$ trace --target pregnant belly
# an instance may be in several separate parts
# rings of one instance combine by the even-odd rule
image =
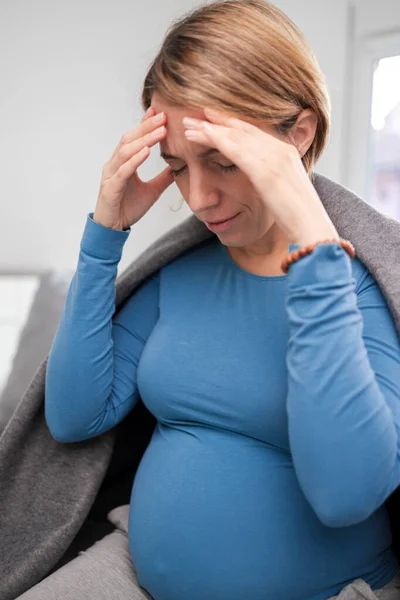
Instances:
[[[140,585],[147,589],[155,600],[242,600],[247,597],[253,600],[285,600],[304,598],[310,600],[329,597],[340,590],[347,575],[351,581],[364,560],[360,552],[360,539],[366,553],[371,552],[371,544],[365,543],[373,532],[365,530],[365,525],[340,529],[325,528],[318,520],[300,490],[289,454],[252,438],[217,429],[191,426],[173,427],[158,424],[137,471],[132,491],[129,524],[129,545]],[[372,552],[382,551],[389,543],[381,535]],[[370,568],[372,555],[365,555]]]

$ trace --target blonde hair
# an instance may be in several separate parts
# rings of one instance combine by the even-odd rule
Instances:
[[[276,128],[279,133],[287,133],[295,123],[297,118],[303,109],[311,108],[317,116],[316,135],[309,149],[302,158],[303,164],[310,178],[315,164],[321,155],[328,141],[330,130],[330,115],[331,107],[325,78],[311,49],[303,35],[294,23],[278,8],[263,0],[217,0],[209,4],[200,6],[172,23],[166,34],[160,49],[145,77],[141,100],[144,111],[150,107],[153,93],[157,92],[166,102],[176,106],[199,108],[206,106],[229,113],[244,120],[259,121]]]

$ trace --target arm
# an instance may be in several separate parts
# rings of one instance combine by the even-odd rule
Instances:
[[[287,361],[289,379],[287,405],[289,424],[289,436],[294,466],[303,492],[323,523],[334,528],[360,523],[380,507],[400,482],[400,341],[385,299],[377,284],[365,268],[356,290],[349,256],[336,243],[317,246],[313,253],[294,263],[290,269],[288,278],[289,286],[287,303],[290,331]]]
[[[81,244],[77,269],[71,282],[64,308],[48,359],[45,383],[45,418],[51,433],[56,440],[63,442],[75,442],[94,437],[112,428],[124,418],[137,402],[136,371],[144,345],[158,318],[159,282],[158,273],[141,286],[114,318],[115,306],[115,282],[122,249],[131,229],[122,231],[106,228],[94,221],[91,213],[88,217]]]

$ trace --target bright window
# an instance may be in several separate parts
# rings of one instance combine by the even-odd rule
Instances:
[[[382,212],[388,215],[400,220],[400,55],[396,56],[383,58],[375,62],[375,67],[373,78],[369,163],[367,185],[367,200]]]
[[[354,40],[354,60],[349,78],[351,82],[351,98],[346,129],[346,138],[343,154],[343,178],[344,184],[384,214],[400,221],[400,32],[392,33],[367,35]]]

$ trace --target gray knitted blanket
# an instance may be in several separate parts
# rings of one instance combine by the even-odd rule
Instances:
[[[88,441],[70,444],[59,443],[51,437],[44,418],[44,389],[47,357],[37,371],[0,439],[0,600],[12,600],[34,585],[45,576],[64,554],[85,521],[109,466],[116,438],[116,428]],[[385,296],[400,336],[400,222],[383,215],[366,202],[338,184],[315,173],[313,183],[325,208],[341,237],[351,240],[358,256],[375,278]],[[196,217],[192,216],[158,239],[116,279],[116,312],[144,279],[189,248],[214,235]],[[391,508],[395,521],[400,515],[400,498],[397,490]]]

